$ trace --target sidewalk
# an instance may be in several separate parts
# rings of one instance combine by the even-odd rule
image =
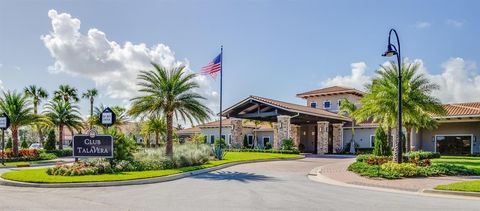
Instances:
[[[480,178],[474,176],[470,177],[460,177],[454,176],[419,178],[406,178],[394,180],[390,180],[381,178],[373,178],[363,177],[356,174],[347,170],[348,166],[356,160],[352,159],[349,159],[344,161],[338,162],[321,167],[316,173],[320,174],[329,178],[336,181],[354,185],[360,185],[364,186],[386,188],[406,191],[419,192],[425,189],[432,189],[437,186],[441,184],[446,184],[456,182],[472,180]]]

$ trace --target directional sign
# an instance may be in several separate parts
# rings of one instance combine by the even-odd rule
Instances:
[[[104,109],[100,115],[100,118],[101,124],[105,126],[106,127],[112,126],[115,122],[116,120],[116,116],[114,112],[108,107]]]
[[[0,129],[4,130],[8,129],[9,125],[10,125],[10,121],[8,116],[4,113],[0,115]]]
[[[96,157],[113,158],[113,137],[108,135],[97,135],[93,136],[91,134],[87,135],[74,135],[73,140],[73,157],[77,158],[78,157]]]

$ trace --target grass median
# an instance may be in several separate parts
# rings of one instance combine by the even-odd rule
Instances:
[[[480,157],[455,156],[443,156],[439,159],[434,159],[433,162],[436,163],[446,163],[450,164],[461,165],[474,170],[478,176],[480,173]],[[480,180],[476,180],[472,181],[458,182],[444,185],[440,185],[434,188],[440,190],[462,191],[475,192],[480,192]]]
[[[125,172],[110,174],[95,175],[75,176],[51,176],[46,173],[47,168],[40,168],[9,172],[3,174],[0,176],[4,179],[23,182],[40,183],[73,183],[96,182],[117,181],[141,179],[165,176],[177,174],[191,171],[213,167],[229,163],[245,161],[279,159],[299,158],[303,155],[288,154],[266,153],[240,152],[228,152],[224,160],[212,160],[205,164],[197,166],[192,166],[175,169],[145,171],[129,172]]]

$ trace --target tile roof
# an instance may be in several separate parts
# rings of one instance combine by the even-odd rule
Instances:
[[[328,87],[310,91],[297,94],[296,96],[301,98],[305,98],[313,96],[323,96],[327,95],[346,94],[353,94],[359,96],[363,96],[364,92],[361,91],[353,88],[348,87],[336,86],[330,86],[332,87]]]
[[[199,128],[212,127],[219,127],[220,123],[220,121],[218,120],[210,122],[204,124],[198,125]],[[222,127],[228,127],[232,125],[231,123],[231,119],[223,119],[222,122]],[[249,122],[244,122],[242,123],[243,127],[254,127],[255,125],[253,123]]]
[[[317,108],[312,108],[308,106],[301,105],[275,100],[257,96],[251,96],[248,98],[256,100],[260,102],[273,105],[284,109],[289,110],[296,112],[304,113],[317,116],[326,117],[343,120],[350,121],[350,119],[346,117],[340,115],[323,109]]]
[[[199,127],[194,127],[190,128],[187,128],[180,130],[177,131],[177,134],[187,134],[196,133],[200,133],[201,131]]]
[[[444,104],[443,106],[446,111],[447,111],[447,115],[441,117],[446,118],[454,116],[480,116],[480,102],[470,102],[468,103],[464,103]]]

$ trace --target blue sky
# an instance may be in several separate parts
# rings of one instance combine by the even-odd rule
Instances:
[[[138,68],[145,68],[145,58],[165,58],[164,65],[187,61],[191,70],[196,72],[219,52],[219,46],[224,44],[224,108],[250,95],[256,95],[304,104],[302,100],[295,97],[296,93],[336,84],[361,88],[363,84],[371,78],[376,68],[388,59],[379,56],[385,49],[389,29],[393,27],[399,31],[403,56],[411,62],[421,62],[423,72],[442,87],[436,94],[443,102],[480,101],[480,76],[477,64],[480,60],[478,38],[480,34],[480,16],[476,10],[480,5],[475,1],[341,1],[293,1],[271,0],[223,1],[219,0],[191,1],[12,1],[0,1],[0,83],[5,89],[18,90],[29,84],[37,84],[53,91],[60,83],[74,85],[81,91],[96,86],[102,94],[98,101],[108,105],[119,104],[128,104],[128,99],[136,93],[121,90],[133,90],[135,82],[134,76]],[[69,29],[77,18],[80,24],[78,42],[62,45],[62,39],[73,39],[63,34],[68,32],[52,28],[52,21],[57,20]],[[205,77],[199,80],[212,108],[217,109],[218,82]],[[111,59],[113,54],[116,60],[103,63],[87,59],[89,52]],[[128,52],[135,51],[148,51],[150,57],[140,58]],[[100,39],[100,48],[91,43],[88,39]],[[83,112],[87,109],[86,102],[82,102]],[[130,48],[124,45],[128,42],[135,46]],[[117,71],[114,66],[120,65],[122,70]],[[97,29],[88,37],[91,28]],[[44,39],[49,33],[52,39]],[[101,48],[105,51],[94,53]]]

